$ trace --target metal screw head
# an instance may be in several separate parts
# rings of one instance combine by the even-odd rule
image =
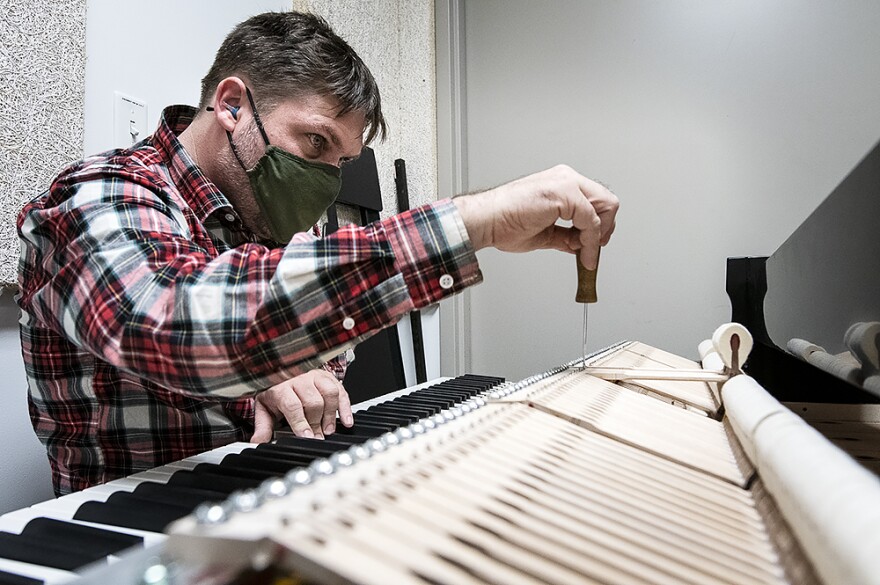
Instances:
[[[370,457],[371,453],[368,447],[363,445],[355,445],[350,447],[347,452],[349,453],[353,460],[358,461],[364,460]]]
[[[290,490],[290,484],[285,479],[279,478],[273,478],[265,480],[259,487],[260,497],[261,501],[280,498],[288,494]]]
[[[290,484],[291,488],[310,484],[314,478],[313,472],[309,469],[303,468],[298,468],[288,472],[285,478]]]
[[[379,439],[383,441],[387,447],[399,444],[399,440],[397,436],[392,432],[388,432],[383,434]]]
[[[248,489],[245,490],[234,492],[229,499],[235,511],[247,513],[255,510],[261,505],[262,501],[261,495],[259,491],[255,489]]]
[[[170,582],[169,577],[170,577],[168,568],[163,563],[156,563],[149,566],[144,572],[141,578],[140,585],[168,585]]]
[[[313,474],[313,476],[323,476],[332,475],[336,469],[329,459],[320,459],[312,462],[308,468]]]
[[[377,438],[378,439],[373,439],[366,443],[366,447],[371,454],[380,453],[386,450],[386,444],[382,440]]]
[[[221,524],[230,518],[230,510],[227,503],[208,502],[199,505],[194,512],[196,520],[199,524],[206,525],[212,525]]]
[[[332,465],[337,469],[343,467],[348,467],[354,464],[355,461],[351,454],[345,451],[341,452],[333,453],[329,459]]]

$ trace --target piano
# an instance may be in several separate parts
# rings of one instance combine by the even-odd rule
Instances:
[[[732,320],[699,344],[699,363],[635,341],[624,341],[517,382],[479,374],[433,381],[356,406],[356,428],[323,442],[280,435],[272,445],[238,443],[0,517],[0,583],[156,584],[271,583],[692,583],[856,584],[880,582],[880,395],[871,384],[876,370],[880,242],[871,223],[879,217],[880,144],[770,258],[729,259],[727,289],[732,301]]]

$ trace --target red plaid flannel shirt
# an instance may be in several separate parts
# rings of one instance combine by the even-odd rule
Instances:
[[[155,135],[129,149],[113,151],[80,161],[65,169],[44,193],[26,205],[17,220],[23,250],[19,270],[22,346],[29,388],[29,408],[36,435],[47,446],[56,494],[64,494],[247,438],[253,429],[253,402],[249,395],[322,365],[410,311],[436,302],[481,280],[480,270],[460,216],[448,199],[361,228],[348,226],[322,240],[300,233],[285,247],[272,248],[250,241],[230,246],[211,227],[242,233],[241,221],[225,197],[200,171],[175,137],[189,125],[196,110],[176,105],[166,110]]]

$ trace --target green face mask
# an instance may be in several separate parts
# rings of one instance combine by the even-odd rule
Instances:
[[[255,120],[266,145],[266,151],[251,170],[245,168],[232,141],[231,133],[227,132],[228,139],[235,155],[248,177],[258,204],[274,238],[278,243],[287,244],[295,233],[305,231],[314,225],[336,198],[341,186],[340,169],[332,165],[306,160],[269,143],[268,137],[257,112],[249,88],[247,96],[253,111]]]

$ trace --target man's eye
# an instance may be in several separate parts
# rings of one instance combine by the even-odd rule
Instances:
[[[309,134],[309,140],[312,147],[319,151],[322,151],[326,143],[326,141],[323,136],[316,134]]]

